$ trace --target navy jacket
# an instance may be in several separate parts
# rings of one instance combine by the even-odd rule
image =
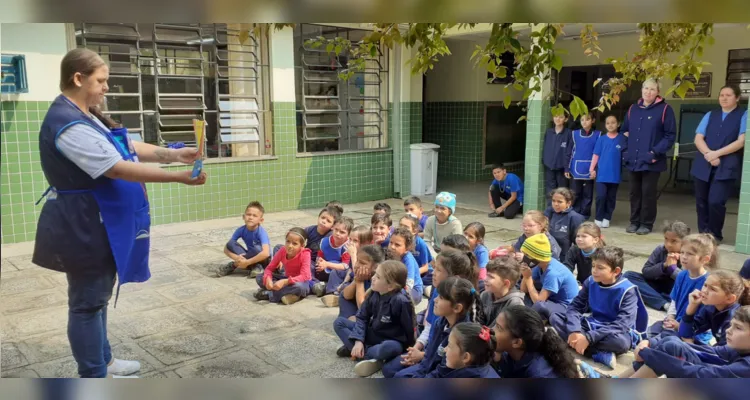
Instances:
[[[746,109],[738,106],[722,120],[723,112],[721,109],[714,110],[710,113],[708,123],[704,137],[705,142],[709,149],[714,150],[718,150],[736,141],[740,132],[742,119],[745,115]],[[737,151],[720,158],[720,163],[718,167],[713,167],[706,161],[704,157],[699,156],[694,159],[691,170],[692,176],[704,182],[709,182],[711,171],[715,170],[714,180],[735,180],[739,178],[742,170],[742,151]]]
[[[418,376],[426,376],[431,372],[437,369],[439,365],[444,365],[444,354],[452,328],[448,326],[448,322],[444,317],[440,317],[431,328],[427,346],[425,349],[424,358],[420,361],[419,366]],[[469,322],[468,316],[463,320],[455,323],[465,322]]]
[[[651,339],[649,347],[641,350],[639,355],[647,366],[659,375],[665,375],[669,378],[750,378],[750,354],[741,354],[727,346],[710,346],[695,344],[688,344],[704,362],[700,364],[693,364],[670,355],[658,349]]]
[[[739,272],[743,279],[747,279],[750,280],[750,258],[744,262],[743,266]]]
[[[460,369],[452,369],[442,365],[438,366],[438,368],[428,374],[425,378],[499,378],[497,373],[489,364],[481,366],[470,366]]]
[[[586,220],[583,216],[575,211],[571,207],[558,214],[550,206],[545,210],[544,214],[549,220],[549,232],[556,240],[560,248],[560,255],[564,257],[570,248],[575,242],[576,233],[581,223]]]
[[[655,248],[642,268],[642,273],[645,279],[653,282],[665,293],[669,293],[674,285],[675,280],[681,269],[681,265],[679,259],[677,261],[677,268],[673,271],[666,270],[664,266],[668,253],[664,245],[660,245]]]
[[[500,378],[558,378],[558,376],[551,366],[541,353],[532,353],[526,352],[519,361],[513,360],[507,353],[503,353],[501,359],[495,367]]]
[[[696,335],[710,330],[717,341],[717,345],[721,346],[726,344],[726,331],[729,327],[735,311],[740,307],[739,303],[736,303],[722,311],[717,311],[714,306],[707,305],[701,306],[695,315],[684,315],[679,327],[679,336],[683,338],[692,338]]]
[[[383,295],[373,291],[364,301],[356,315],[356,324],[349,337],[353,341],[361,341],[367,346],[377,345],[386,340],[394,340],[401,343],[404,351],[408,347],[413,345],[415,341],[415,330],[413,306],[405,292],[402,290],[397,293]]]
[[[646,107],[642,107],[643,98],[630,107],[620,129],[621,133],[629,132],[629,136],[626,137],[623,158],[626,166],[630,171],[637,172],[647,171],[662,172],[666,170],[667,154],[674,144],[676,136],[676,125],[674,111],[665,101],[662,97],[658,96],[653,103]]]
[[[554,127],[547,129],[545,134],[543,152],[543,163],[546,168],[553,170],[563,170],[566,165],[566,151],[568,147],[572,145],[571,135],[572,133],[570,129],[564,128],[558,135]]]
[[[569,249],[564,258],[563,263],[571,272],[575,272],[577,268],[577,274],[576,278],[578,282],[584,282],[587,278],[591,276],[592,260],[590,256],[584,256],[581,250],[577,245],[573,244]]]

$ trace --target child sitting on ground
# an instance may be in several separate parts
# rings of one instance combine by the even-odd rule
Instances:
[[[576,235],[579,226],[584,222],[585,218],[575,211],[571,205],[574,197],[573,192],[567,188],[557,188],[550,193],[551,201],[551,206],[546,209],[544,214],[549,219],[549,234],[554,237],[560,248],[560,253],[563,258],[566,255],[571,245],[575,243]]]
[[[677,276],[682,270],[680,259],[680,253],[683,239],[690,234],[690,228],[684,223],[679,221],[666,222],[663,228],[664,243],[656,247],[642,268],[642,273],[631,271],[625,272],[624,276],[638,287],[647,306],[659,310],[667,311],[669,305],[671,301],[670,294],[673,289]]]
[[[254,297],[258,300],[269,300],[275,303],[281,302],[286,305],[292,305],[309,294],[309,283],[311,279],[310,256],[310,250],[305,248],[307,236],[303,229],[295,227],[289,230],[286,236],[286,244],[274,256],[270,263],[266,268],[264,274],[257,277],[259,288]],[[273,273],[283,266],[286,276]]]
[[[445,365],[445,349],[452,328],[457,324],[463,322],[473,322],[477,317],[482,318],[482,310],[480,305],[479,294],[469,281],[455,276],[448,278],[441,282],[437,289],[438,295],[435,302],[434,311],[440,317],[431,329],[430,336],[424,357],[420,363],[406,368],[395,374],[396,378],[412,378],[425,377],[441,365]]]
[[[481,295],[481,301],[486,319],[479,322],[492,328],[500,312],[507,307],[514,305],[524,305],[524,293],[516,289],[516,282],[518,282],[521,275],[520,268],[520,263],[512,256],[505,256],[491,260],[487,266],[487,274],[486,289]]]
[[[551,248],[552,258],[559,260],[561,256],[566,254],[561,252],[561,249],[556,240],[548,231],[549,225],[549,220],[543,213],[537,210],[531,210],[526,212],[522,221],[522,227],[523,233],[518,239],[513,246],[516,258],[519,262],[523,257],[523,253],[521,252],[521,248],[527,238],[539,234],[543,234],[546,236]]]
[[[473,284],[477,283],[477,270],[472,253],[467,250],[459,250],[448,246],[465,247],[449,239],[455,237],[464,237],[457,235],[451,235],[443,241],[442,251],[435,260],[433,282],[436,288],[444,280],[449,277],[454,276],[465,279]],[[404,368],[417,364],[424,358],[424,351],[429,342],[431,327],[438,318],[434,310],[434,303],[437,296],[437,290],[433,290],[426,310],[418,315],[418,327],[423,324],[420,334],[415,345],[407,349],[407,353],[402,355],[400,360],[394,359],[383,367],[384,376],[391,377]]]
[[[544,323],[540,315],[532,309],[523,306],[513,305],[502,310],[498,316],[494,328],[496,347],[496,352],[493,365],[501,378],[578,378],[579,374],[573,356],[567,349],[564,341],[551,329],[545,329]]]
[[[339,217],[334,223],[332,230],[332,234],[321,241],[320,248],[315,264],[315,279],[319,281],[314,284],[312,291],[318,298],[328,294],[333,294],[344,280],[350,263],[350,254],[346,251],[346,247],[353,225],[353,220],[348,217]]]
[[[463,231],[461,222],[454,216],[456,205],[456,196],[448,192],[441,192],[436,196],[435,203],[435,211],[434,215],[429,217],[426,223],[424,233],[424,240],[430,246],[433,253],[433,259],[440,250],[440,244],[442,239],[452,234],[462,234]]]
[[[677,276],[670,296],[672,300],[667,311],[667,317],[662,321],[657,322],[648,328],[649,338],[659,335],[668,335],[675,336],[689,304],[689,296],[694,290],[702,288],[708,275],[708,270],[714,270],[718,264],[718,250],[712,235],[708,234],[692,234],[685,237],[682,241],[681,254],[680,258],[683,270]],[[711,338],[711,334],[707,333],[697,338],[706,344]]]
[[[390,205],[384,202],[378,202],[380,203],[376,203],[373,207],[373,216],[377,214],[383,215],[389,218],[391,218],[392,212]],[[395,227],[389,225],[390,231],[389,233],[393,233]]]
[[[336,219],[340,217],[341,215],[336,207],[325,207],[319,213],[317,225],[312,225],[305,228],[308,239],[306,247],[311,251],[311,269],[315,267],[318,254],[321,242],[324,238],[330,235],[332,227]],[[279,244],[274,250],[274,254],[276,253],[277,249],[281,247]],[[311,276],[315,276],[314,271],[311,271]],[[315,283],[312,279],[310,283]]]
[[[267,233],[261,225],[263,221],[264,209],[262,205],[257,201],[253,201],[247,205],[243,218],[245,225],[236,229],[223,251],[232,261],[225,265],[220,267],[215,270],[216,277],[220,277],[228,275],[238,269],[249,270],[253,278],[262,272],[263,268],[268,265],[270,257],[270,241]],[[247,248],[244,248],[237,240],[241,238]]]
[[[419,266],[420,274],[423,283],[424,291],[424,295],[428,297],[431,290],[433,269],[431,265],[433,258],[428,246],[419,235],[419,222],[413,215],[407,214],[400,219],[399,226],[409,230],[414,236],[415,243],[412,253]]]
[[[390,241],[390,237],[392,233],[392,221],[390,217],[382,213],[375,213],[371,218],[371,228],[375,244],[381,245],[384,249],[388,248]]]
[[[524,188],[523,183],[517,175],[508,172],[503,164],[492,166],[492,172],[494,179],[491,184],[489,189],[488,196],[489,204],[491,211],[488,216],[492,218],[503,216],[507,219],[513,219],[518,213],[522,212],[524,197]]]
[[[395,261],[386,261],[378,266],[372,280],[372,285],[364,302],[356,315],[356,322],[340,317],[333,322],[334,330],[344,345],[336,351],[338,356],[364,360],[355,365],[354,370],[357,375],[363,377],[370,376],[379,370],[384,363],[398,356],[408,347],[414,344],[416,323],[414,308],[408,292],[404,291],[408,274],[406,268],[402,263]]]
[[[343,282],[337,287],[333,294],[322,296],[321,301],[328,307],[338,307],[341,295],[344,288],[354,281],[355,274],[353,269],[357,264],[357,253],[360,248],[373,243],[373,237],[370,227],[361,225],[352,229],[346,244],[346,252],[349,256],[349,265],[346,271],[346,275]],[[351,315],[355,313],[361,301],[355,304],[354,310]],[[369,289],[369,275],[367,278],[367,285]],[[374,268],[368,273],[374,273]],[[344,308],[348,307],[345,304]],[[353,296],[350,300],[354,298]]]
[[[416,196],[409,196],[404,201],[404,208],[406,213],[413,216],[418,220],[419,228],[419,234],[421,238],[428,218],[428,216],[424,214],[423,206],[421,200]]]
[[[344,215],[344,210],[343,206],[341,202],[337,200],[331,200],[326,204],[325,208],[332,207],[337,210],[337,211],[340,215]]]
[[[411,252],[414,246],[414,236],[407,228],[398,227],[391,236],[389,248],[393,257],[402,262],[407,268],[407,276],[406,289],[409,293],[416,306],[421,302],[424,288],[420,273],[420,268]]]
[[[371,278],[378,265],[385,261],[385,252],[380,246],[374,245],[366,245],[358,249],[356,259],[350,272],[351,282],[345,284],[341,292],[337,297],[339,300],[339,317],[352,319],[364,301],[367,291],[371,286]]]
[[[606,245],[601,233],[601,229],[592,222],[584,222],[579,226],[576,236],[576,244],[570,247],[564,261],[566,267],[577,274],[576,278],[579,283],[583,283],[591,276],[592,264],[591,256],[597,249]]]
[[[485,229],[484,225],[479,222],[473,222],[468,224],[464,230],[464,234],[469,242],[470,248],[476,257],[479,269],[479,285],[478,290],[482,293],[485,289],[485,281],[487,277],[487,265],[489,261],[489,253],[487,247],[484,245]]]
[[[491,334],[491,329],[478,323],[464,322],[456,325],[451,331],[445,351],[445,366],[441,365],[425,377],[429,378],[500,378],[490,364],[496,347],[494,338]]]
[[[654,378],[664,375],[668,378],[750,378],[750,306],[743,306],[736,310],[727,331],[727,344],[713,347],[704,345],[686,343],[673,336],[646,341],[636,349],[633,369],[621,374],[619,378]]]
[[[629,351],[640,339],[640,334],[646,331],[648,324],[648,314],[636,287],[621,275],[624,264],[624,254],[621,248],[606,246],[596,250],[592,256],[593,265],[591,276],[584,281],[582,289],[565,311],[552,314],[549,319],[550,325],[579,354],[588,356],[600,363],[614,369],[616,365],[616,355]]]
[[[694,343],[701,333],[710,332],[718,345],[726,345],[726,331],[730,323],[733,314],[741,306],[750,305],[750,281],[746,281],[737,273],[733,271],[719,270],[710,273],[701,290],[696,289],[690,294],[688,306],[679,327],[678,334],[685,342]]]
[[[521,249],[524,255],[521,268],[523,278],[521,282],[521,290],[529,295],[525,298],[526,305],[531,305],[545,320],[553,313],[564,313],[571,301],[578,295],[579,289],[578,284],[571,272],[560,262],[552,258],[549,241],[545,235],[537,234],[527,239]]]

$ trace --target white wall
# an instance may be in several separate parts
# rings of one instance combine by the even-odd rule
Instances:
[[[61,23],[1,23],[0,28],[0,49],[2,53],[21,54],[26,57],[27,75],[29,92],[15,95],[3,95],[1,100],[38,101],[52,101],[59,93],[59,74],[60,62],[68,50],[65,24]]]
[[[474,66],[470,58],[477,44],[483,47],[487,42],[483,40],[472,41],[468,40],[448,39],[447,43],[452,55],[441,58],[427,76],[426,100],[431,102],[444,101],[502,101],[504,97],[503,85],[490,84],[486,83],[486,70]],[[713,72],[712,97],[716,99],[720,87],[725,84],[728,50],[742,48],[750,48],[750,33],[744,24],[726,27],[717,26],[714,31],[715,43],[704,50],[703,60],[712,63],[703,72]],[[618,36],[600,36],[600,46],[602,50],[599,58],[584,56],[580,40],[559,40],[556,47],[569,51],[567,55],[562,55],[564,66],[578,66],[604,64],[607,58],[624,56],[626,52],[632,54],[640,48],[639,34],[627,34]],[[520,94],[511,89],[514,101],[520,99]],[[666,80],[661,87],[666,90],[673,82]]]
[[[294,59],[294,33],[293,28],[285,28],[281,30],[273,30],[270,34],[272,78],[271,86],[272,90],[272,101],[277,102],[295,102],[295,86]]]

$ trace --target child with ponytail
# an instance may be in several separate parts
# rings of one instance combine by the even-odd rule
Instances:
[[[500,378],[490,364],[493,357],[496,345],[490,329],[480,324],[471,322],[464,322],[456,325],[452,330],[448,340],[448,344],[445,349],[445,365],[438,366],[438,368],[427,375],[427,378]]]

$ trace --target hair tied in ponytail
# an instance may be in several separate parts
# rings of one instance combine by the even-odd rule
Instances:
[[[482,326],[481,329],[479,336],[483,341],[488,342],[490,341],[490,329],[486,326]]]

